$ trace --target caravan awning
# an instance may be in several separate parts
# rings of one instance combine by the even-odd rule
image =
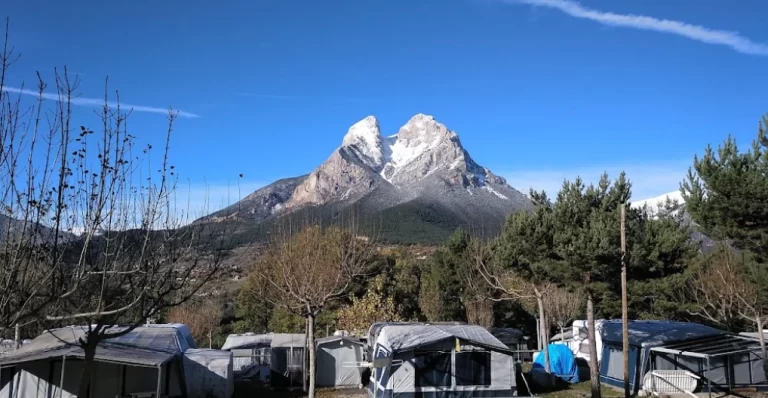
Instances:
[[[268,347],[271,345],[274,334],[255,334],[250,333],[246,334],[233,334],[229,335],[221,349],[223,350],[242,349],[261,347],[261,346]]]
[[[706,358],[742,353],[751,352],[760,350],[758,341],[742,336],[726,334],[714,337],[694,340],[686,342],[658,347],[654,347],[650,349],[653,352],[665,353],[691,357]]]
[[[101,342],[97,348],[95,357],[96,361],[118,363],[138,366],[155,367],[162,365],[181,353],[175,328],[143,327],[132,331],[123,336]],[[78,340],[85,336],[86,329],[82,327],[66,327],[45,332],[10,355],[0,357],[0,366],[6,366],[48,359],[65,357],[74,358],[84,358],[84,351],[79,345]]]
[[[508,348],[495,337],[485,328],[475,325],[442,325],[415,324],[411,325],[400,325],[384,326],[378,339],[384,339],[393,352],[407,350],[425,346],[450,339],[458,339],[477,346],[504,352],[510,352]]]

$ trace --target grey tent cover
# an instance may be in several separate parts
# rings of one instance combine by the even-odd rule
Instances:
[[[363,344],[357,339],[340,336],[332,336],[317,340],[317,372],[316,381],[318,385],[328,387],[353,386],[358,386],[361,382],[361,373],[360,368],[355,365],[362,361]]]
[[[378,339],[385,343],[393,352],[410,350],[411,349],[425,346],[452,338],[457,338],[474,344],[480,346],[507,352],[509,351],[508,347],[502,343],[486,329],[480,326],[474,325],[441,325],[416,324],[412,325],[395,325],[384,327]]]
[[[155,367],[165,363],[176,355],[184,352],[188,345],[188,341],[177,328],[170,326],[163,327],[155,326],[140,327],[122,336],[101,342],[97,348],[95,360],[101,361]],[[86,335],[86,327],[66,327],[45,332],[12,354],[0,358],[0,365],[16,364],[51,358],[59,358],[63,356],[79,358],[84,357],[84,351],[78,344],[78,340]],[[114,328],[115,332],[121,328]]]

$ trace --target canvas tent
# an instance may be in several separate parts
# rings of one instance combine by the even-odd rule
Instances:
[[[234,392],[233,365],[232,356],[231,352],[212,349],[189,349],[184,354],[184,358],[183,365],[187,388],[187,398],[209,398],[213,397],[222,398],[230,398]]]
[[[369,398],[400,398],[418,396],[428,396],[438,398],[479,396],[510,397],[516,394],[515,368],[512,352],[486,329],[475,325],[453,324],[384,324],[369,332],[369,339],[374,336],[372,344],[374,352],[372,364],[373,369],[368,390]]]
[[[302,386],[304,351],[306,339],[304,334],[283,334],[279,333],[261,334],[246,333],[229,335],[222,349],[233,352],[235,375],[236,379],[243,381],[257,379],[264,381],[269,380],[270,385],[274,387],[281,387]]]
[[[168,396],[183,396],[186,392],[182,364],[182,354],[195,342],[185,335],[190,331],[182,325],[154,325],[147,327],[140,327],[122,336],[104,341],[97,348],[95,360],[98,364],[91,384],[90,397],[122,396],[141,393]],[[76,342],[85,335],[86,327],[66,327],[45,332],[10,355],[0,357],[0,369],[3,373],[0,397],[76,397],[84,352]]]
[[[331,336],[315,340],[317,353],[316,360],[316,382],[318,386],[329,387],[356,387],[361,385],[361,369],[356,365],[363,361],[363,343],[358,339],[345,336]]]
[[[701,378],[699,390],[707,391],[711,389],[724,390],[741,387],[758,387],[766,385],[765,375],[762,370],[763,360],[755,340],[731,334],[703,325],[692,323],[668,321],[629,321],[629,333],[630,385],[633,392],[638,392],[645,378],[650,377],[649,372],[660,371],[688,371]],[[602,382],[619,387],[623,386],[623,366],[622,329],[621,321],[604,321],[598,329],[602,343],[602,355],[600,363],[600,377]]]

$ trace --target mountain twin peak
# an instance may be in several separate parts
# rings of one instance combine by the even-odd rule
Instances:
[[[295,194],[288,203],[287,207],[324,204],[330,201],[353,200],[366,195],[384,185],[409,190],[402,195],[407,198],[422,191],[424,180],[434,176],[446,185],[464,188],[482,188],[495,192],[487,183],[505,185],[507,181],[475,163],[461,145],[458,135],[429,115],[419,114],[413,117],[393,136],[382,136],[377,118],[370,116],[352,125],[343,139],[340,147],[298,187]],[[498,193],[499,199],[505,195]]]
[[[249,195],[238,203],[204,218],[209,221],[224,218],[241,217],[260,221],[289,213],[297,209],[311,207],[359,205],[368,213],[374,213],[404,205],[412,209],[425,206],[461,224],[482,223],[490,219],[500,223],[509,212],[527,208],[531,205],[527,197],[507,184],[505,180],[475,162],[463,147],[457,134],[428,114],[416,114],[393,135],[383,136],[378,120],[372,115],[353,124],[343,137],[341,144],[326,161],[308,175],[280,180]]]

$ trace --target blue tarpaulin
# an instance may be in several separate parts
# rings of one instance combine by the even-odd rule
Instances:
[[[579,383],[578,368],[574,355],[567,346],[560,344],[550,344],[547,346],[550,360],[550,373],[560,378],[569,383]],[[542,350],[536,357],[533,366],[535,368],[545,369],[545,359]]]

